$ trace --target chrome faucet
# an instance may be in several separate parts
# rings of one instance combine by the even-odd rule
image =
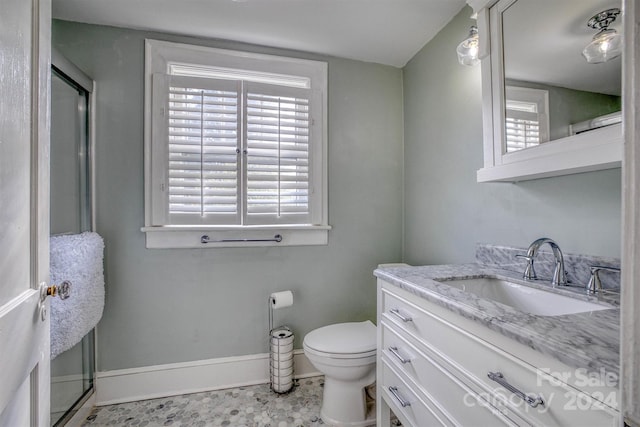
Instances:
[[[600,271],[605,271],[621,273],[619,268],[603,266],[591,266],[590,269],[591,274],[590,279],[587,285],[587,294],[594,295],[602,291],[603,289],[599,274]]]
[[[555,268],[552,281],[552,286],[565,286],[568,284],[565,271],[563,255],[559,247],[556,242],[549,238],[540,238],[531,243],[527,251],[527,255],[516,255],[516,256],[527,260],[527,265],[523,277],[526,280],[533,280],[537,279],[534,267],[534,261],[541,246],[548,243],[551,247],[555,260]]]

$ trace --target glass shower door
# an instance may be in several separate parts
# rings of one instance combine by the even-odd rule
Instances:
[[[51,96],[50,190],[51,206],[50,226],[52,235],[61,234],[75,234],[91,230],[91,199],[89,119],[90,95],[89,88],[85,88],[54,66],[52,73]],[[94,371],[94,334],[92,330],[76,346],[61,354],[51,361],[51,425],[62,425],[75,414],[77,410],[93,391]]]

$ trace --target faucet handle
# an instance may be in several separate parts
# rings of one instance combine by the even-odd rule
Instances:
[[[522,258],[526,260],[527,261],[527,265],[523,274],[523,278],[526,280],[533,280],[537,279],[537,276],[535,272],[534,265],[534,256],[524,255],[518,254],[517,253],[516,258]]]
[[[587,294],[593,295],[603,290],[601,280],[599,276],[599,272],[603,270],[606,271],[616,272],[620,272],[620,268],[613,267],[599,266],[591,266],[590,269],[591,275],[589,281],[587,285]]]

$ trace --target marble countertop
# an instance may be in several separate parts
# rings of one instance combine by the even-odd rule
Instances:
[[[393,266],[378,268],[373,272],[376,277],[444,307],[467,318],[480,322],[491,329],[558,360],[573,368],[582,368],[595,373],[601,373],[602,369],[618,378],[619,370],[619,353],[620,339],[619,335],[620,315],[618,295],[611,295],[605,298],[588,297],[582,288],[568,288],[556,289],[544,281],[526,282],[522,280],[521,274],[477,264],[461,264],[459,265],[409,266]],[[591,301],[608,303],[613,308],[605,310],[555,316],[544,316],[525,313],[503,304],[483,298],[437,281],[471,278],[475,277],[494,277]]]

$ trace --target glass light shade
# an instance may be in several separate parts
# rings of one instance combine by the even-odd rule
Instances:
[[[476,27],[472,26],[469,33],[469,36],[458,45],[456,50],[458,59],[458,62],[462,65],[471,66],[476,65],[479,61],[478,54],[479,42],[478,31]]]
[[[615,58],[621,55],[623,47],[622,38],[614,29],[603,29],[593,37],[592,42],[586,46],[582,53],[588,63],[596,64],[605,62]]]

